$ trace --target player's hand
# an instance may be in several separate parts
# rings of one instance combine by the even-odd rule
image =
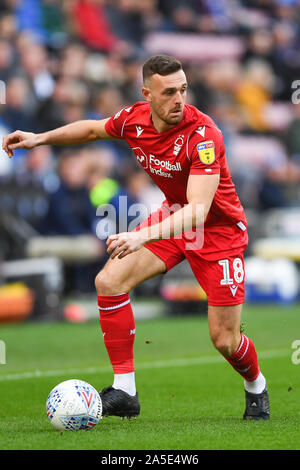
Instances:
[[[117,257],[120,259],[124,258],[125,256],[138,250],[147,242],[147,239],[143,237],[140,232],[125,232],[109,236],[106,243],[108,247],[107,251],[111,256],[112,260]]]
[[[10,158],[14,155],[14,150],[20,148],[31,149],[37,145],[37,134],[29,132],[25,132],[18,130],[10,134],[9,134],[3,138],[2,146],[3,150],[7,153]]]

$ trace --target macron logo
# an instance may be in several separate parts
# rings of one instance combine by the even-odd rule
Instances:
[[[144,129],[139,126],[136,126],[137,136],[138,137],[141,135]]]
[[[205,126],[202,126],[200,127],[196,130],[196,133],[200,134],[204,139],[205,133]]]
[[[234,286],[229,286],[232,294],[234,297],[236,294],[236,292],[238,288],[238,286],[232,285]]]

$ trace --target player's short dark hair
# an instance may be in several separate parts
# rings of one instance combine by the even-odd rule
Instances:
[[[144,82],[154,74],[158,74],[164,76],[174,73],[182,69],[182,65],[180,61],[172,56],[164,55],[155,55],[150,58],[144,63],[143,68],[143,78]]]

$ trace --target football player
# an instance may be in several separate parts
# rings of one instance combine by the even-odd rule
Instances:
[[[107,250],[111,257],[96,278],[100,319],[105,344],[114,372],[113,385],[102,390],[103,415],[115,415],[128,418],[135,417],[141,412],[135,381],[133,347],[135,335],[135,325],[129,294],[138,284],[152,277],[166,272],[185,259],[189,262],[195,277],[206,293],[208,301],[208,322],[211,339],[215,347],[243,378],[246,400],[246,406],[243,418],[249,420],[264,420],[270,417],[268,393],[265,378],[260,369],[253,341],[240,331],[241,314],[244,301],[244,262],[243,255],[248,243],[247,221],[228,169],[222,133],[211,118],[186,102],[188,84],[182,65],[175,57],[157,55],[147,60],[143,66],[143,101],[124,108],[109,119],[78,121],[45,133],[37,134],[17,130],[3,138],[3,148],[11,158],[17,148],[31,149],[37,145],[76,145],[103,139],[124,139],[130,146],[137,161],[162,191],[166,198],[161,207],[133,231],[118,233],[110,236],[107,241]]]

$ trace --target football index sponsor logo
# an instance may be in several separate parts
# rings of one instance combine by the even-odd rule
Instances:
[[[176,162],[175,164],[171,164],[168,160],[162,160],[158,159],[155,155],[150,154],[149,163],[149,168],[151,172],[161,176],[169,178],[173,178],[172,174],[164,171],[162,170],[173,171],[182,171],[181,165],[180,162]],[[160,168],[154,168],[153,165],[154,165]]]
[[[145,169],[149,169],[151,173],[164,177],[169,178],[173,178],[171,171],[182,171],[182,168],[180,162],[172,163],[168,160],[162,160],[158,158],[154,155],[150,153],[149,159],[140,147],[136,147],[132,149],[135,154],[137,160],[140,165]]]

